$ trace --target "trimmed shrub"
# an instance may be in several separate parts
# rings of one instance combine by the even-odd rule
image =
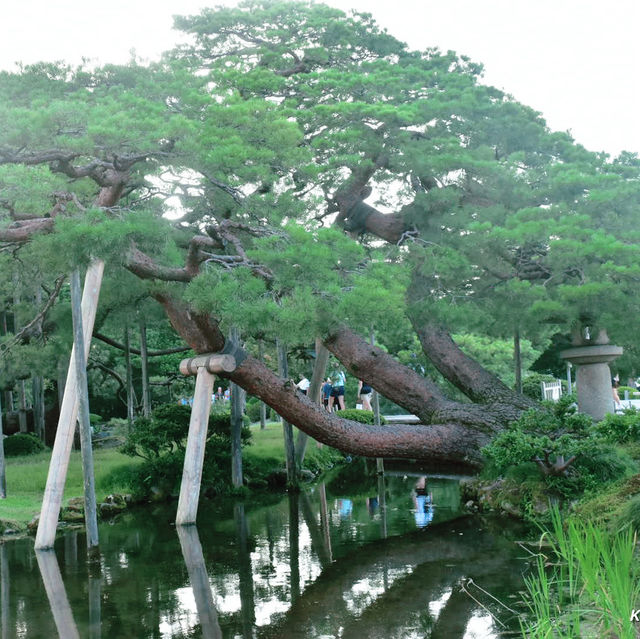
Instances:
[[[167,498],[177,494],[181,480],[191,411],[191,407],[177,404],[166,404],[157,407],[149,418],[138,418],[121,449],[124,454],[141,457],[146,461],[136,467],[124,478],[133,494],[138,498]],[[202,494],[216,494],[231,491],[231,445],[230,410],[214,410],[210,415],[209,420],[202,480]],[[243,445],[250,442],[251,432],[248,427],[249,420],[245,415],[241,435]]]
[[[372,411],[355,409],[345,409],[336,411],[335,414],[339,417],[350,420],[372,425],[374,424],[374,414]],[[386,420],[381,415],[381,424],[386,424]]]
[[[505,475],[512,476],[520,474],[517,469],[524,466],[522,474],[530,476],[533,462],[538,466],[540,479],[548,489],[560,496],[571,498],[635,471],[636,465],[628,453],[606,441],[593,426],[590,416],[577,413],[571,396],[565,396],[555,403],[543,403],[543,410],[529,410],[481,450],[488,461],[487,473],[496,476]]]
[[[17,433],[4,439],[4,454],[8,457],[37,454],[45,449],[45,445],[34,435],[30,433]]]
[[[640,440],[640,413],[634,409],[629,409],[620,414],[607,414],[603,420],[596,425],[596,431],[609,441],[619,443],[623,443]]]

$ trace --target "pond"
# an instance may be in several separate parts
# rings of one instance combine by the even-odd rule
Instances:
[[[367,475],[357,463],[296,495],[262,495],[243,502],[222,500],[200,504],[198,526],[175,527],[175,504],[132,509],[100,527],[100,564],[87,565],[84,533],[70,529],[58,537],[54,551],[34,553],[32,539],[19,539],[0,544],[2,637],[35,638],[220,638],[379,638],[486,639],[513,636],[518,627],[515,611],[528,559],[514,541],[520,531],[505,532],[505,521],[462,516],[457,477],[410,473]]]

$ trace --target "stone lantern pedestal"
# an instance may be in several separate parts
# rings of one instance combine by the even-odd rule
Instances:
[[[577,366],[576,381],[578,405],[579,411],[590,415],[597,421],[603,420],[605,414],[614,412],[613,399],[609,362],[620,356],[624,352],[622,347],[606,344],[597,344],[593,345],[579,346],[561,352],[559,357]]]

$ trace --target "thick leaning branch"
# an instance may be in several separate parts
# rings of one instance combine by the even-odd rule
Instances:
[[[438,459],[439,461],[476,466],[483,464],[479,450],[490,441],[490,435],[478,431],[474,431],[454,423],[427,426],[417,425],[374,426],[340,418],[324,409],[299,392],[292,381],[280,379],[262,363],[252,357],[247,357],[229,377],[234,382],[272,407],[285,419],[317,440],[346,452],[367,457],[380,457],[428,460]]]
[[[293,381],[281,379],[260,361],[248,355],[241,349],[236,349],[236,356],[241,363],[236,370],[225,376],[251,394],[261,399],[288,421],[317,440],[349,453],[365,456],[429,460],[437,459],[443,461],[479,467],[482,462],[479,450],[490,441],[490,435],[480,430],[473,430],[456,423],[439,424],[430,426],[418,425],[400,425],[376,427],[340,418],[328,412],[298,391]],[[218,326],[207,316],[194,314],[169,296],[155,295],[163,306],[174,328],[196,352],[216,352],[224,349],[225,339]]]
[[[435,383],[429,379],[421,376],[411,369],[399,363],[392,357],[379,348],[371,345],[363,338],[346,326],[342,326],[325,339],[325,345],[348,369],[351,373],[369,384],[384,396],[415,414],[425,423],[445,423],[453,422],[488,432],[492,432],[501,428],[504,423],[501,415],[494,415],[492,410],[472,404],[452,401],[446,397]]]

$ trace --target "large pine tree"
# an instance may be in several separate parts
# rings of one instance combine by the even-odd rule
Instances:
[[[316,439],[356,454],[480,463],[479,448],[531,404],[455,346],[450,332],[475,330],[498,337],[539,336],[550,323],[568,331],[577,322],[606,327],[623,344],[636,310],[638,271],[635,213],[639,198],[639,160],[626,153],[615,161],[587,151],[565,134],[550,132],[539,114],[481,82],[482,67],[450,52],[410,50],[361,13],[349,16],[325,6],[305,3],[245,2],[237,8],[209,10],[175,21],[193,40],[153,65],[107,66],[93,70],[44,63],[0,75],[0,228],[3,288],[17,276],[53,292],[52,282],[73,265],[98,257],[107,260],[107,272],[119,288],[142,279],[145,294],[158,300],[183,340],[198,352],[222,350],[228,326],[237,325],[246,337],[283,337],[289,343],[310,344],[318,336],[349,371],[422,420],[419,426],[370,427],[325,413],[248,351],[236,349],[240,366],[228,377]],[[410,347],[416,339],[432,366],[468,399],[452,400],[435,380],[389,354]],[[385,348],[371,346],[368,337],[373,327]]]

